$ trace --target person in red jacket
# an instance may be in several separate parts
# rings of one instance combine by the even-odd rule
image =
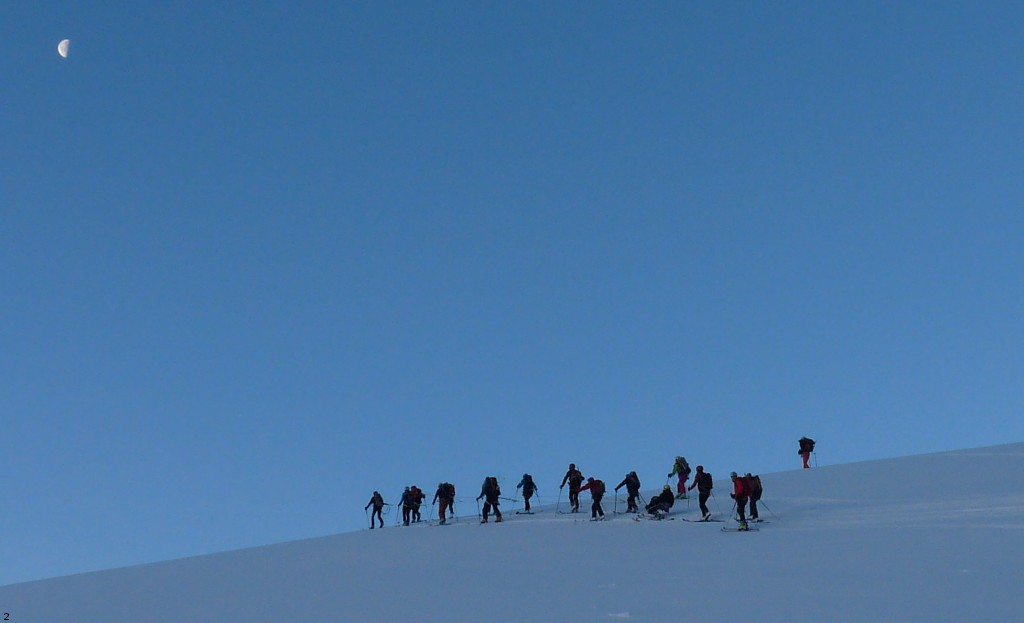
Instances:
[[[730,476],[734,485],[734,492],[730,495],[735,501],[738,514],[739,530],[747,530],[748,528],[745,515],[745,511],[750,492],[749,485],[745,478],[740,478],[736,472],[731,472]]]
[[[592,520],[603,519],[605,514],[601,505],[601,501],[605,492],[605,486],[603,481],[591,477],[587,479],[587,483],[578,490],[581,492],[587,490],[591,490],[592,500]]]

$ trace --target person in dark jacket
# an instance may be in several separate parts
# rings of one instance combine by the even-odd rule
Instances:
[[[584,479],[581,471],[577,469],[575,464],[571,463],[563,479],[560,489],[564,487],[568,481],[569,487],[569,501],[572,508],[571,512],[575,513],[579,511],[579,496],[580,488]]]
[[[749,487],[749,500],[750,510],[749,514],[751,521],[755,522],[759,521],[759,516],[757,503],[761,498],[763,491],[759,475],[754,475],[747,473],[745,478]]]
[[[734,490],[731,496],[735,501],[738,515],[739,530],[747,530],[748,528],[745,515],[745,511],[750,492],[749,485],[744,478],[739,477],[735,471],[730,474],[734,486]]]
[[[450,483],[444,482],[439,484],[432,503],[440,501],[439,510],[439,524],[446,524],[446,510],[453,508],[455,495],[455,486]]]
[[[493,509],[496,523],[502,522],[502,516],[499,509],[500,491],[500,487],[496,477],[486,477],[482,486],[480,494],[476,500],[485,499],[482,514],[482,523],[487,523],[489,513]]]
[[[524,473],[521,480],[516,487],[517,490],[522,489],[525,508],[525,512],[529,513],[531,510],[530,500],[531,498],[537,490],[537,488],[531,475],[527,473]]]
[[[638,508],[636,502],[641,485],[640,481],[635,471],[631,471],[615,488],[616,492],[625,485],[628,495],[627,502],[627,513],[638,513]]]
[[[805,469],[809,468],[809,460],[811,455],[814,451],[815,441],[807,437],[802,437],[799,441],[799,448],[798,453],[802,458],[804,470]]]
[[[406,486],[400,499],[400,503],[402,510],[403,526],[409,526],[410,524],[412,511],[415,504],[414,495],[410,487]]]
[[[660,513],[669,513],[676,499],[669,485],[665,485],[661,493],[650,500],[646,508],[647,513],[656,516],[660,516]]]
[[[704,471],[703,465],[698,465],[696,469],[696,473],[693,484],[687,490],[691,490],[696,487],[699,494],[698,499],[702,517],[701,521],[711,521],[711,515],[706,503],[713,489],[713,480],[711,474]]]
[[[364,508],[364,512],[372,506],[373,508],[373,512],[370,519],[370,529],[374,529],[374,518],[379,519],[379,527],[383,528],[384,524],[382,513],[385,503],[381,495],[378,491],[374,491],[370,500]]]
[[[601,501],[605,492],[605,485],[603,481],[591,477],[587,479],[587,483],[580,488],[579,492],[590,490],[592,497],[592,520],[603,519],[605,514],[601,505]]]

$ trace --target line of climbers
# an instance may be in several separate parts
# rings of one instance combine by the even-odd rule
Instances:
[[[662,518],[670,511],[676,499],[686,499],[688,491],[697,488],[702,521],[713,521],[706,501],[713,496],[714,480],[701,464],[697,466],[693,483],[687,486],[691,470],[684,456],[677,456],[668,477],[677,476],[676,494],[666,482],[660,493],[645,504],[645,511],[656,518]],[[578,513],[580,508],[579,494],[585,490],[591,493],[591,520],[604,519],[605,514],[601,503],[606,491],[605,482],[593,477],[585,478],[574,463],[570,463],[560,485],[556,512],[560,512],[561,492],[568,484],[569,513]],[[734,487],[730,497],[734,500],[740,530],[747,530],[747,504],[751,521],[760,521],[757,504],[764,492],[760,477],[749,472],[742,476],[732,471],[730,477]],[[481,523],[487,523],[492,513],[497,523],[503,521],[500,507],[501,491],[497,477],[487,476],[475,501],[484,500]],[[420,507],[427,496],[413,484],[404,490],[399,503],[402,509],[402,519],[405,526],[422,521]],[[439,524],[446,524],[448,511],[454,516],[456,487],[447,481],[438,485],[432,504],[439,504]],[[627,513],[639,514],[638,498],[642,500],[640,479],[635,471],[630,471],[614,489],[617,493],[624,486],[627,492]],[[524,502],[524,513],[532,514],[530,501],[538,489],[531,475],[525,472],[516,487],[517,492],[521,489]],[[369,527],[374,528],[375,519],[383,527],[383,507],[387,505],[379,492],[375,491],[364,509],[374,508]],[[800,448],[798,452],[803,460],[803,468],[809,468],[809,456],[814,450],[814,440],[804,437],[799,440]]]

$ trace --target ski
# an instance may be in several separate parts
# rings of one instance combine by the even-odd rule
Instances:
[[[724,520],[718,519],[694,519],[680,518],[684,521],[692,523],[724,523]]]
[[[515,511],[516,516],[517,515],[532,515],[536,513],[533,511]]]
[[[727,532],[746,532],[759,531],[759,528],[750,528],[743,530],[736,528],[730,528],[722,527],[720,531]]]

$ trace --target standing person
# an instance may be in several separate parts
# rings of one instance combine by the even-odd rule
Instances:
[[[670,510],[674,503],[675,499],[670,487],[666,484],[660,494],[651,499],[646,508],[646,512],[656,517],[660,517],[660,513],[669,513]]]
[[[799,447],[798,454],[802,457],[803,465],[803,469],[809,469],[809,461],[810,455],[814,452],[815,442],[813,439],[806,437],[802,437],[799,441]]]
[[[524,473],[520,482],[516,487],[517,490],[522,489],[525,507],[525,512],[530,514],[531,510],[530,499],[537,490],[536,486],[531,475],[527,473]]]
[[[626,476],[615,488],[616,492],[625,485],[628,494],[627,503],[627,513],[638,513],[638,508],[636,502],[641,484],[639,479],[635,471],[631,471]]]
[[[603,481],[591,477],[587,479],[587,483],[580,488],[579,492],[590,490],[592,497],[592,520],[603,519],[605,514],[600,504],[606,489]]]
[[[575,513],[579,511],[579,494],[583,479],[582,473],[577,469],[575,464],[571,463],[563,479],[560,489],[568,482],[569,486],[569,500],[572,508],[571,512]]]
[[[759,515],[757,506],[757,502],[762,498],[763,489],[759,475],[753,475],[748,472],[745,476],[749,489],[750,494],[749,498],[750,510],[750,520],[754,522],[759,522]]]
[[[690,466],[684,457],[680,456],[676,456],[672,471],[668,475],[669,479],[674,475],[678,475],[677,490],[677,499],[686,499],[686,482],[691,472]]]
[[[487,523],[489,512],[493,509],[496,523],[502,522],[502,516],[499,509],[500,488],[496,477],[486,477],[481,489],[481,494],[477,497],[477,501],[483,498],[485,499],[482,514],[482,523]]]
[[[699,494],[698,499],[702,517],[701,521],[711,521],[711,515],[706,503],[713,489],[713,478],[709,472],[705,472],[702,465],[697,465],[694,482],[687,490],[691,490],[696,487]]]
[[[410,490],[412,495],[413,504],[412,509],[412,523],[416,523],[421,522],[421,513],[420,509],[423,501],[425,500],[426,494],[415,485],[413,485]]]
[[[455,487],[450,483],[444,482],[439,484],[432,503],[440,501],[439,510],[439,524],[446,524],[446,511],[453,506],[455,495]]]
[[[400,503],[402,510],[403,526],[409,526],[410,524],[412,511],[414,504],[413,494],[410,487],[406,486],[400,499]]]
[[[384,528],[384,522],[382,516],[382,511],[385,504],[381,495],[378,491],[374,491],[370,500],[364,508],[364,512],[371,506],[373,506],[373,512],[370,519],[370,529],[374,529],[374,518],[378,519],[380,528]]]
[[[731,472],[730,476],[733,482],[734,488],[734,492],[730,495],[735,501],[738,514],[739,530],[743,531],[748,529],[745,513],[746,506],[749,496],[749,485],[744,478],[740,478],[736,472]]]

